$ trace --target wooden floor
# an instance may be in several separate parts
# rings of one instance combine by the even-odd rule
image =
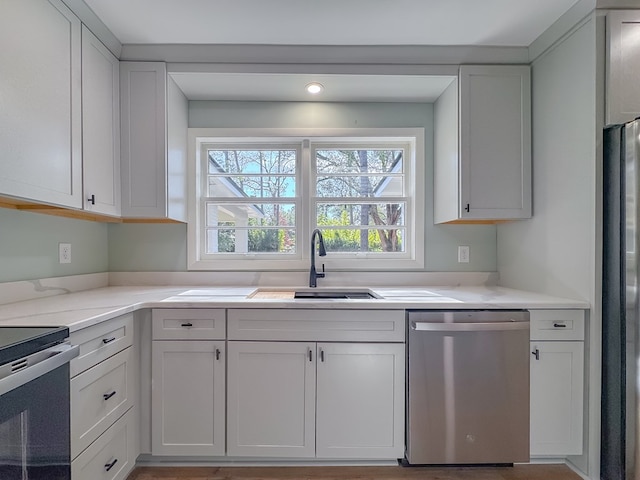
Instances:
[[[564,465],[517,465],[513,467],[449,467],[445,468],[429,467],[403,467],[399,466],[381,467],[217,467],[139,467],[129,476],[128,480],[297,480],[469,480],[579,480],[582,478]]]

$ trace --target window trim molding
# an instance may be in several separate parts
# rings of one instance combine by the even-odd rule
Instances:
[[[417,187],[425,182],[425,128],[413,128],[188,128],[187,193],[187,270],[228,271],[303,271],[309,268],[311,247],[306,240],[311,228],[311,202],[303,202],[299,226],[301,232],[308,232],[301,236],[298,252],[290,258],[283,256],[271,259],[259,258],[251,253],[245,256],[256,258],[248,262],[237,257],[226,259],[200,259],[202,237],[199,228],[201,217],[200,198],[202,190],[202,162],[201,153],[203,144],[214,143],[224,143],[235,144],[268,139],[274,143],[290,143],[293,138],[299,138],[303,145],[300,162],[311,162],[311,149],[308,142],[302,140],[312,138],[311,143],[325,141],[330,138],[334,141],[351,141],[365,137],[376,137],[376,142],[393,141],[399,140],[410,143],[412,147],[411,165],[407,165],[407,197],[412,204],[410,217],[406,221],[413,234],[410,250],[403,258],[379,258],[381,254],[363,253],[351,258],[338,254],[332,259],[330,255],[322,259],[329,271],[383,271],[422,270],[424,266],[425,246],[425,189]],[[300,197],[310,197],[310,168],[300,168]]]

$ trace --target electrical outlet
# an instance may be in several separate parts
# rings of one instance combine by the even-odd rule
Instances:
[[[71,244],[69,243],[59,243],[59,263],[62,264],[71,263]]]
[[[458,263],[469,263],[470,257],[470,250],[469,246],[459,246],[458,249]]]

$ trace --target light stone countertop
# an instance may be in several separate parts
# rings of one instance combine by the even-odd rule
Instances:
[[[381,299],[313,299],[247,298],[258,290],[285,292],[294,290],[310,290],[305,287],[210,287],[177,287],[121,286],[117,287],[107,287],[0,305],[0,326],[68,326],[72,332],[133,311],[145,308],[256,308],[345,309],[590,309],[588,302],[544,295],[500,287],[482,286],[437,287],[371,288]],[[327,288],[324,290],[340,290],[340,288]]]

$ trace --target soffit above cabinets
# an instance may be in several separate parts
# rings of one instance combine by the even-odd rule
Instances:
[[[336,75],[241,73],[172,72],[170,75],[189,100],[247,101],[338,102],[392,102],[433,103],[453,80],[452,76],[367,75]],[[324,87],[323,92],[316,96],[308,94],[303,87],[312,82],[320,82]]]
[[[84,0],[122,44],[335,45],[454,45],[477,46],[527,46],[580,0],[377,0],[328,0],[317,2],[294,0],[180,0]]]

